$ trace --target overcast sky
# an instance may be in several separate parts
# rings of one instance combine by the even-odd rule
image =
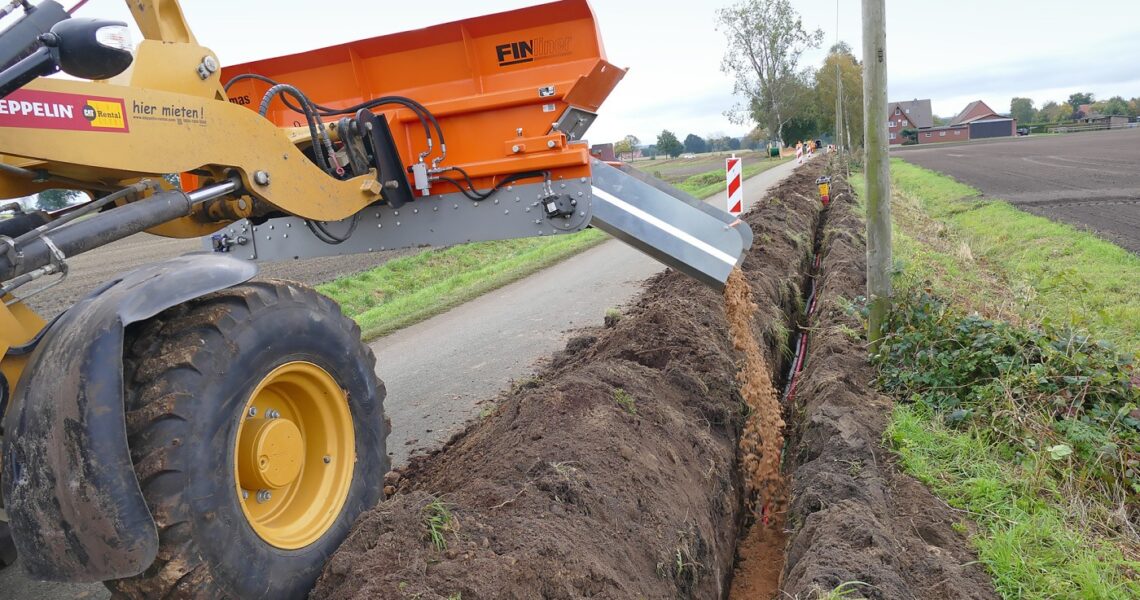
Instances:
[[[930,98],[936,115],[951,117],[972,100],[981,99],[999,112],[1008,112],[1011,96],[1029,96],[1039,108],[1046,100],[1062,101],[1075,91],[1090,91],[1099,98],[1140,96],[1140,7],[1135,0],[1102,0],[1090,6],[1055,0],[886,0],[890,100]],[[593,142],[612,141],[630,133],[649,143],[666,127],[683,138],[687,133],[743,135],[752,127],[732,124],[722,113],[734,104],[731,79],[719,70],[726,39],[715,28],[715,8],[732,4],[729,0],[592,0],[610,62],[630,70],[601,110],[600,116],[587,136]],[[223,63],[233,63],[335,44],[487,13],[541,3],[534,0],[432,0],[428,2],[260,0],[185,0],[181,1],[199,41],[215,51]],[[791,0],[809,29],[822,28],[826,35],[822,49],[804,54],[803,67],[821,64],[826,48],[836,40],[838,7],[838,38],[849,43],[861,58],[861,17],[860,0]],[[130,18],[122,0],[91,0],[76,15]],[[75,0],[59,0],[67,8]]]

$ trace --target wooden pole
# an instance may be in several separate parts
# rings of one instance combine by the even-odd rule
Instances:
[[[836,147],[838,156],[842,156],[844,152],[843,135],[842,92],[842,82],[837,57],[836,68],[836,98],[835,137]]]
[[[842,87],[841,72],[839,64],[839,57],[836,56],[835,68],[836,74],[836,106],[835,129],[835,142],[838,157],[842,157],[844,153],[843,132],[844,128],[843,124],[842,101]],[[835,37],[836,41],[835,46],[837,49],[839,42],[840,10],[840,1],[836,0],[836,33]]]
[[[864,116],[865,126],[867,230],[867,288],[869,303],[869,339],[872,353],[877,351],[883,333],[882,327],[890,307],[891,295],[890,269],[892,262],[890,199],[890,180],[888,146],[887,65],[885,19],[885,0],[862,0],[864,72]]]

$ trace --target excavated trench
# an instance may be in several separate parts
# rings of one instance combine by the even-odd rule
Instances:
[[[788,503],[788,483],[792,475],[786,467],[787,441],[784,436],[785,424],[796,418],[791,409],[809,348],[810,324],[817,302],[817,281],[819,274],[824,229],[829,210],[825,205],[815,218],[810,252],[801,264],[806,271],[798,283],[799,299],[784,316],[789,326],[785,352],[780,353],[771,370],[778,376],[772,383],[772,398],[778,400],[771,412],[780,418],[760,419],[767,425],[759,429],[758,435],[772,438],[779,443],[776,453],[778,457],[759,475],[764,481],[752,486],[746,486],[745,503],[748,508],[741,531],[729,593],[729,599],[773,598],[778,596],[785,559],[784,550],[787,541],[786,518]],[[750,455],[749,429],[747,423],[742,438],[742,471],[746,482],[757,477],[750,465],[754,460]],[[732,300],[726,302],[730,324],[736,332],[735,322],[750,317],[749,311],[741,311]],[[771,490],[767,497],[753,498],[749,496],[750,489],[766,483]]]
[[[862,293],[862,227],[848,189],[840,185],[826,220],[822,219],[814,179],[828,167],[818,159],[797,170],[744,218],[755,232],[755,245],[743,262],[735,293],[724,297],[672,271],[651,278],[638,302],[619,320],[576,336],[541,375],[502,396],[494,413],[470,425],[438,451],[389,476],[391,497],[358,521],[348,539],[330,559],[312,598],[725,598],[732,594],[753,598],[775,597],[778,591],[803,598],[848,581],[869,582],[865,597],[990,597],[956,593],[978,570],[960,539],[949,528],[950,518],[920,486],[900,483],[878,443],[889,404],[870,389],[864,346],[843,331],[858,331],[859,321],[841,310],[838,300]],[[786,419],[783,468],[772,468],[772,428]],[[777,402],[784,388],[795,391],[779,411],[757,412],[754,407]],[[797,361],[794,349],[801,333],[810,352]],[[892,514],[902,508],[906,523],[920,523],[917,535]],[[915,506],[895,501],[900,488]],[[933,579],[915,573],[933,566]]]

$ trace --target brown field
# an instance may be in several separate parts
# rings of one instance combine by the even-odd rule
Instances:
[[[912,163],[947,174],[982,191],[985,195],[1006,200],[1026,211],[1087,229],[1135,253],[1140,253],[1140,128],[1079,134],[1034,136],[991,142],[955,145],[910,147],[897,151],[895,156]]]

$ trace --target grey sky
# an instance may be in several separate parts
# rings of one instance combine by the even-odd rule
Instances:
[[[1048,100],[1062,101],[1075,91],[1091,91],[1099,98],[1140,96],[1140,8],[1134,0],[1102,0],[1087,11],[1081,5],[1055,0],[887,0],[890,100],[930,98],[936,115],[952,116],[971,100],[981,99],[998,111],[1008,111],[1011,96],[1029,96],[1039,106]],[[715,9],[732,3],[728,0],[592,0],[610,61],[631,70],[604,106],[588,137],[595,142],[611,141],[631,132],[648,143],[665,127],[679,135],[744,134],[751,127],[731,124],[722,113],[733,104],[731,80],[719,70],[725,37],[715,29]],[[226,64],[283,54],[539,3],[534,0],[438,0],[422,3],[339,0],[314,3],[300,0],[182,0],[183,7],[200,42],[212,48]],[[824,48],[804,55],[803,66],[818,66],[836,35],[836,11],[839,6],[839,37],[861,54],[860,0],[791,0],[808,27],[825,30]],[[130,18],[122,0],[91,0],[77,15]],[[75,0],[60,0],[67,7]]]

